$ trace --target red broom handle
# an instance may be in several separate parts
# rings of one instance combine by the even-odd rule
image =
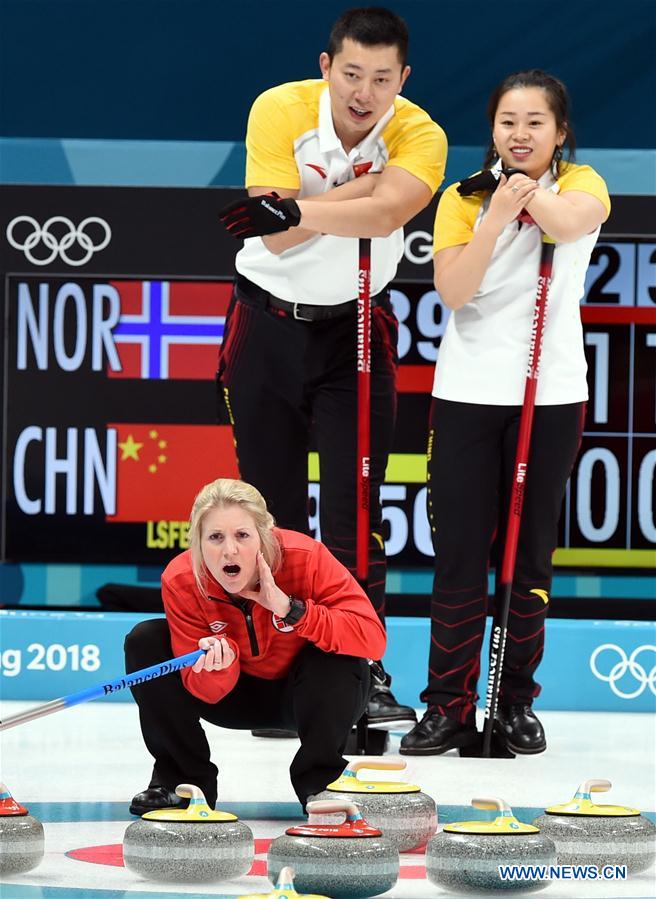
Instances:
[[[367,585],[369,574],[370,489],[370,386],[371,346],[371,239],[361,238],[358,245],[359,257],[357,318],[357,395],[358,399],[357,432],[357,509],[356,532],[356,576],[362,585]]]
[[[490,757],[492,733],[497,709],[501,675],[503,667],[509,613],[523,503],[526,486],[531,436],[538,380],[540,359],[555,245],[551,238],[543,234],[537,290],[532,323],[523,405],[520,420],[506,535],[499,585],[500,605],[492,625],[492,629],[483,739],[483,757]]]

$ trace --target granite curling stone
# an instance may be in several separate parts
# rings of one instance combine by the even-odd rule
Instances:
[[[294,870],[289,867],[284,867],[280,872],[278,879],[272,892],[265,894],[251,894],[237,897],[237,899],[329,899],[329,897],[321,896],[317,894],[299,894],[296,890],[294,884]]]
[[[483,890],[535,890],[548,886],[549,880],[502,880],[499,870],[499,865],[538,865],[551,866],[556,864],[556,852],[554,843],[534,826],[518,822],[508,805],[501,799],[473,799],[471,805],[476,808],[499,811],[494,821],[468,821],[445,825],[442,832],[429,841],[426,854],[426,872],[428,880],[448,890],[460,891]]]
[[[379,829],[371,827],[362,816],[354,803],[346,800],[336,799],[308,802],[309,823],[305,825],[291,828],[271,843],[268,855],[268,875],[272,883],[278,879],[283,867],[294,868],[296,888],[302,892],[320,893],[336,899],[374,896],[389,890],[397,882],[399,871],[399,852],[381,833]],[[314,815],[341,813],[347,817],[341,824],[318,824],[314,822]]]
[[[359,772],[365,769],[374,770],[403,770],[408,766],[404,759],[372,757],[362,757],[351,762],[337,780],[329,784],[325,790],[313,797],[317,800],[340,798],[355,802],[361,813],[372,826],[380,829],[400,852],[408,851],[425,845],[429,838],[435,834],[437,827],[437,810],[435,801],[418,786],[401,781],[369,781],[358,777]],[[329,823],[330,818],[321,819],[318,823]]]
[[[4,784],[0,783],[0,875],[11,875],[28,871],[39,865],[44,855],[44,830],[41,822],[29,814],[27,809],[15,801]]]
[[[533,823],[554,841],[559,864],[586,864],[595,865],[600,869],[607,865],[625,865],[629,874],[641,872],[649,867],[656,859],[656,826],[636,809],[628,807],[596,804],[591,797],[592,792],[607,792],[613,784],[607,780],[587,780],[581,784],[570,802],[549,807]]]
[[[125,866],[147,879],[172,882],[209,882],[230,879],[248,872],[254,859],[254,843],[252,831],[232,814],[210,809],[201,790],[194,785],[182,784],[175,789],[178,796],[191,798],[187,809],[161,809],[144,814],[141,819],[129,825],[124,835],[123,852]]]

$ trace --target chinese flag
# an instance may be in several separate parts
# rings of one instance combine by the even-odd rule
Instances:
[[[226,426],[137,424],[120,423],[107,425],[117,431],[117,492],[116,515],[106,517],[109,522],[142,522],[153,520],[184,521],[188,519],[195,496],[205,484],[220,477],[239,478],[231,427]]]

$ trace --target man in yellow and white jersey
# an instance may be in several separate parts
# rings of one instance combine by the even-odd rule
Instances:
[[[236,259],[237,278],[220,356],[219,379],[233,424],[241,476],[261,491],[280,526],[308,532],[308,452],[311,432],[319,454],[321,482],[320,513],[321,539],[349,570],[355,571],[357,402],[356,355],[356,313],[358,290],[358,238],[372,238],[371,261],[372,330],[371,334],[370,601],[384,621],[385,558],[381,524],[380,491],[393,438],[396,411],[397,325],[387,289],[403,253],[403,226],[429,203],[444,177],[447,147],[444,132],[424,111],[399,94],[411,71],[406,62],[408,38],[405,22],[388,9],[372,7],[346,11],[333,26],[327,50],[320,55],[321,79],[287,83],[266,91],[253,103],[248,123],[246,181],[249,197],[225,208],[221,220],[232,235],[246,239]],[[368,715],[376,725],[415,721],[413,709],[397,704],[384,671],[374,664]]]

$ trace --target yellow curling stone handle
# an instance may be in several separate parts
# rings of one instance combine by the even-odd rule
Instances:
[[[190,798],[189,807],[185,809],[176,808],[160,809],[144,814],[142,818],[148,820],[188,823],[227,822],[238,820],[236,815],[225,812],[212,810],[209,806],[203,793],[197,786],[189,784],[181,784],[176,787],[176,794],[182,798]]]
[[[298,894],[293,885],[294,869],[290,867],[283,867],[280,871],[276,885],[272,892],[267,894],[250,894],[246,896],[237,897],[237,899],[328,899],[328,897],[322,896],[315,894]]]
[[[532,825],[525,824],[517,820],[506,801],[497,797],[491,798],[472,798],[471,805],[475,808],[500,812],[493,821],[475,821],[457,822],[445,825],[443,829],[445,832],[456,833],[496,835],[511,835],[533,833],[539,833],[539,829]]]
[[[551,806],[546,809],[547,814],[599,817],[622,817],[637,816],[641,813],[636,809],[629,807],[597,804],[592,800],[591,793],[596,792],[605,792],[611,789],[613,783],[604,779],[589,779],[580,784],[572,800],[567,803]]]
[[[419,786],[401,781],[369,781],[361,779],[358,775],[361,770],[404,770],[407,766],[406,761],[398,757],[391,757],[386,759],[379,757],[361,757],[350,762],[339,778],[328,785],[327,790],[335,792],[364,793],[379,793],[383,794],[398,793],[421,792]]]

